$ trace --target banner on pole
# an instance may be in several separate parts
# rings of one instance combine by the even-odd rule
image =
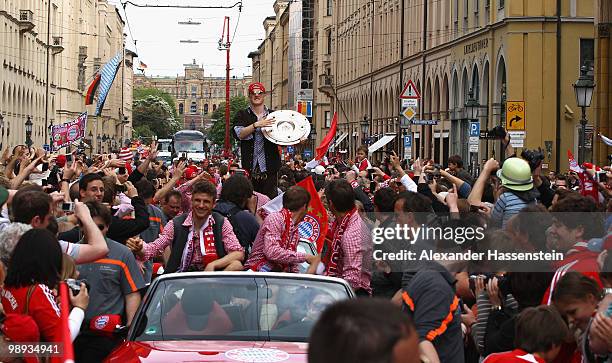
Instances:
[[[66,146],[75,141],[82,139],[85,135],[87,119],[87,112],[80,115],[75,119],[59,125],[53,125],[51,128],[51,137],[53,142],[51,150],[56,151]]]

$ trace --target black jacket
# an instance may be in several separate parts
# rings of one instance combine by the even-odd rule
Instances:
[[[244,140],[240,140],[233,127],[240,126],[245,127],[249,126],[257,121],[257,117],[250,108],[238,111],[232,123],[231,133],[236,140],[240,142],[241,155],[242,161],[242,167],[250,172],[253,166],[254,142],[254,134],[252,139]],[[268,172],[275,173],[280,169],[281,163],[279,150],[277,145],[264,138],[264,148],[266,164],[266,168]],[[269,110],[270,114],[274,110]]]

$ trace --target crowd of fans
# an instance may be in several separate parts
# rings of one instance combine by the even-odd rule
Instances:
[[[216,157],[198,163],[181,158],[167,166],[157,159],[157,143],[142,152],[99,155],[48,153],[41,149],[20,146],[5,150],[1,158],[0,195],[0,249],[3,319],[0,327],[6,341],[61,341],[61,327],[57,290],[59,281],[78,278],[88,281],[71,290],[69,325],[77,362],[102,361],[121,341],[139,306],[143,289],[160,273],[195,271],[276,271],[296,273],[303,262],[309,265],[307,272],[342,278],[348,282],[358,296],[375,298],[340,303],[328,309],[315,327],[309,349],[310,362],[490,362],[604,362],[612,356],[612,238],[607,234],[611,220],[605,214],[612,205],[612,173],[607,180],[596,180],[597,198],[581,194],[581,179],[576,172],[542,174],[541,164],[512,155],[503,160],[488,159],[477,176],[466,171],[460,156],[451,156],[446,167],[420,158],[409,163],[390,152],[377,164],[367,159],[367,148],[359,148],[355,160],[336,158],[314,166],[297,157],[284,162],[278,173],[278,190],[259,193],[238,161]],[[372,259],[375,250],[393,254],[407,247],[394,239],[373,245],[370,229],[395,225],[409,226],[484,227],[484,239],[456,243],[443,238],[429,242],[437,251],[453,252],[498,250],[505,252],[555,251],[564,254],[560,261],[542,261],[521,271],[516,265],[477,263],[456,260],[408,262],[399,266]],[[323,253],[316,255],[298,252],[299,226],[314,196],[296,184],[311,176],[331,222]],[[265,208],[279,194],[283,209],[271,212]],[[586,169],[584,178],[595,178],[599,172]],[[422,248],[418,241],[409,248]],[[97,324],[102,319],[112,324]]]

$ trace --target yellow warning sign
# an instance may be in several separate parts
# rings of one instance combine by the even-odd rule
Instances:
[[[525,101],[506,101],[506,130],[511,131],[525,131],[526,124],[525,115]]]

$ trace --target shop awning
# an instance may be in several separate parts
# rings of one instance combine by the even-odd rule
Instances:
[[[345,132],[336,138],[336,140],[329,148],[330,151],[335,151],[335,147],[339,145],[348,135],[349,134]]]
[[[390,142],[397,136],[395,135],[384,135],[383,137],[370,146],[369,146],[368,150],[369,154],[371,154],[383,147]]]

